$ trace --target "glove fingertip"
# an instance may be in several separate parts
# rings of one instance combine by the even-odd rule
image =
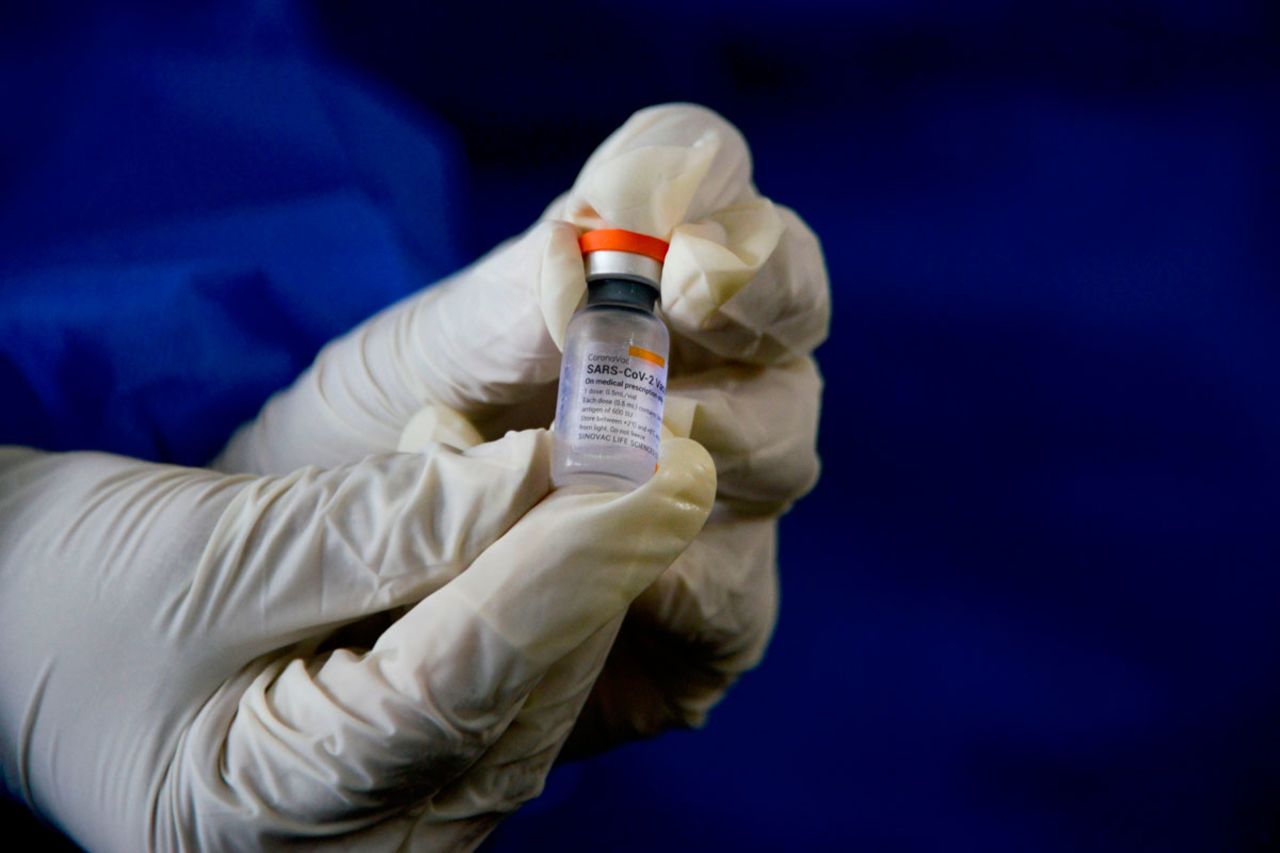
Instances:
[[[676,437],[662,440],[658,465],[653,477],[642,487],[680,504],[697,518],[697,529],[701,528],[714,503],[717,480],[715,465],[709,452],[700,444],[692,439]]]
[[[586,290],[585,268],[578,244],[578,229],[569,223],[556,221],[547,223],[548,234],[538,281],[538,298],[541,311],[548,332],[556,347],[563,351],[566,329]]]
[[[428,404],[410,419],[401,434],[397,448],[399,452],[419,452],[432,442],[463,450],[483,443],[484,438],[467,418],[455,410],[443,404]]]

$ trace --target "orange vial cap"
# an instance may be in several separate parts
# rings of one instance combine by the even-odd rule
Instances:
[[[647,235],[622,229],[599,229],[586,232],[579,239],[580,250],[584,255],[595,251],[619,251],[641,255],[662,263],[670,246],[666,241]]]

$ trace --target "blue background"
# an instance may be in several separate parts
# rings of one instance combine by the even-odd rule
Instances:
[[[546,794],[498,830],[492,850],[1259,850],[1280,846],[1280,284],[1278,272],[1280,13],[1275,4],[918,2],[655,2],[635,7],[423,4],[184,4],[182,12],[55,3],[0,13],[0,439],[56,449],[91,447],[199,465],[333,334],[522,229],[570,182],[588,152],[635,108],[671,99],[703,101],[740,126],[753,146],[760,190],[800,211],[823,239],[832,279],[835,320],[819,358],[826,377],[820,487],[782,522],[783,613],[771,652],[699,732],[680,732],[555,771]]]

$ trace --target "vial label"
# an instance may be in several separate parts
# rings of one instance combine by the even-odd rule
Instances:
[[[576,446],[620,446],[644,451],[656,464],[660,443],[667,370],[665,357],[634,345],[592,342],[583,347],[579,371],[578,400],[569,412],[565,430],[569,443]]]

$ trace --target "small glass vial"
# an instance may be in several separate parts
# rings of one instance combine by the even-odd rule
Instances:
[[[552,479],[555,486],[588,485],[610,490],[630,490],[648,480],[656,471],[666,387],[669,335],[664,323],[654,313],[667,243],[652,237],[619,229],[602,229],[585,233],[579,243],[585,259],[588,288],[587,304],[572,317],[566,332],[555,422]]]

